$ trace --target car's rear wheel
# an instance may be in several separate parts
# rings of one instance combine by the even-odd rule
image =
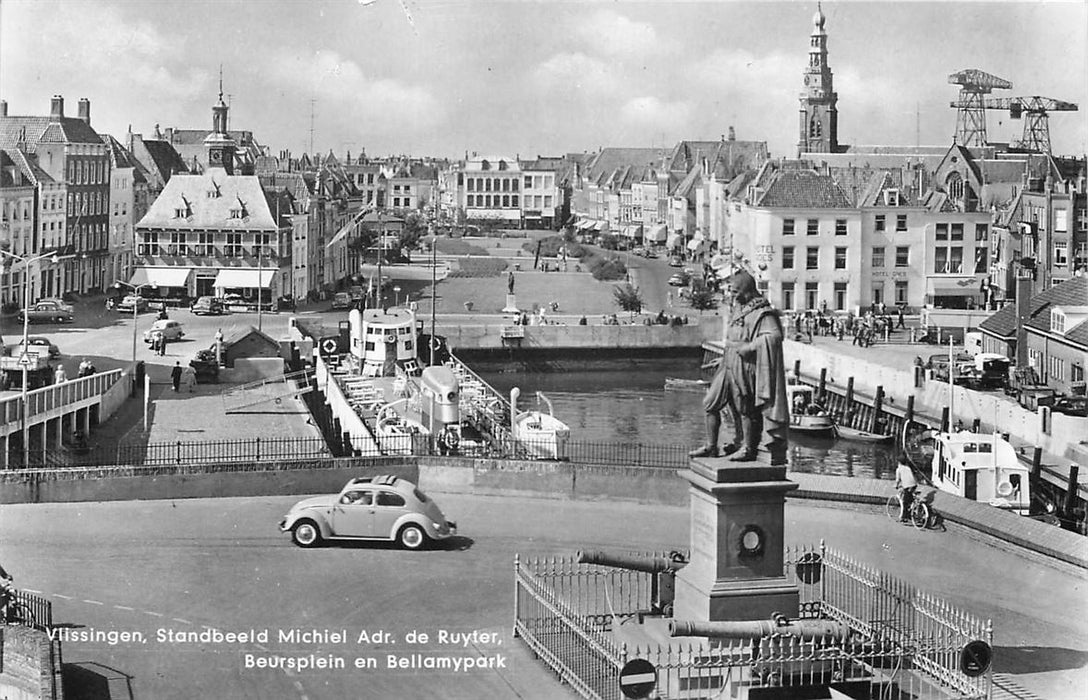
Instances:
[[[321,545],[321,535],[320,530],[315,522],[307,519],[299,521],[292,529],[292,539],[296,545],[305,548],[315,547]]]
[[[409,524],[402,527],[398,533],[398,542],[403,549],[414,550],[420,549],[427,543],[427,537],[422,528],[414,524]]]

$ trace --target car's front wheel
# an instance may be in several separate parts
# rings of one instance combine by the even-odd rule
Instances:
[[[299,521],[292,529],[292,539],[295,544],[301,547],[306,548],[315,547],[321,545],[321,535],[320,530],[315,522],[307,519]]]
[[[427,540],[427,536],[420,526],[413,524],[409,524],[402,527],[398,533],[397,541],[403,549],[414,550],[420,549],[425,545]]]

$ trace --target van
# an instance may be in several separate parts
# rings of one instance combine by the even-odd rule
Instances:
[[[352,298],[350,294],[346,292],[338,292],[333,296],[332,307],[334,309],[350,309],[352,305]]]

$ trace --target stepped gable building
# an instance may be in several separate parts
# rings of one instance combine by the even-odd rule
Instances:
[[[266,301],[291,292],[291,206],[280,196],[266,192],[257,176],[236,174],[233,166],[237,163],[234,139],[226,132],[227,110],[220,91],[219,100],[213,109],[213,127],[204,140],[207,167],[199,174],[173,175],[136,228],[136,267],[130,283],[134,285],[156,285],[157,293],[144,290],[143,294],[178,299],[206,295],[223,296],[234,293],[254,302],[259,296]]]
[[[77,117],[65,117],[63,96],[52,97],[49,116],[8,116],[6,102],[0,102],[0,148],[21,148],[36,159],[37,166],[54,180],[65,184],[66,212],[63,243],[58,252],[66,258],[59,266],[51,294],[70,292],[87,293],[109,283],[105,278],[108,256],[109,157],[101,136],[91,127],[90,102],[86,98],[79,100]]]

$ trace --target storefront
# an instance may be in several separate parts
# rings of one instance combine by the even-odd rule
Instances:
[[[276,282],[279,270],[272,268],[263,269],[251,268],[236,268],[234,269],[221,269],[218,273],[214,282],[215,295],[222,298],[232,295],[240,296],[244,301],[256,303],[259,297],[265,304],[276,298],[278,286]]]
[[[152,301],[163,299],[172,305],[185,304],[193,296],[195,291],[192,287],[192,277],[193,269],[185,267],[138,267],[127,284],[133,289],[126,288],[119,290],[124,295],[135,289],[139,289],[139,294]]]

